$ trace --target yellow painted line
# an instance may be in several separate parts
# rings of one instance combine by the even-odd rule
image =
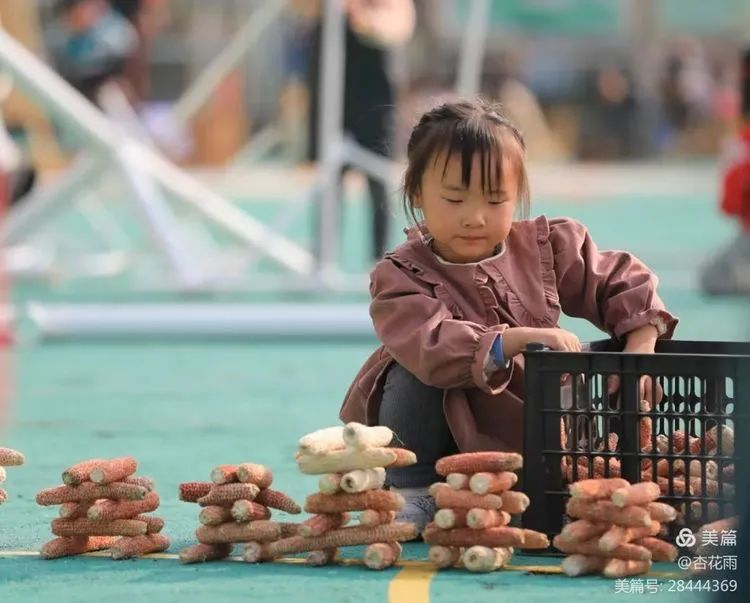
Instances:
[[[429,603],[430,598],[429,596],[430,584],[438,569],[433,564],[423,563],[428,567],[410,565],[405,567],[400,571],[396,575],[390,583],[388,591],[388,603]]]

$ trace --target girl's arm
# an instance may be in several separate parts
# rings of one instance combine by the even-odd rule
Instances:
[[[648,267],[634,256],[624,251],[599,251],[584,226],[570,219],[562,218],[550,221],[550,231],[549,240],[552,247],[556,282],[562,310],[568,315],[586,319],[614,337],[622,339],[646,326],[653,325],[659,337],[667,338],[671,337],[678,320],[666,310],[656,291],[658,280]],[[645,334],[634,335],[633,344],[646,345]]]
[[[647,324],[632,331],[626,335],[626,343],[624,351],[631,353],[653,353],[655,349],[655,344],[659,334],[657,328],[653,325]]]
[[[486,372],[487,360],[497,336],[506,330],[507,324],[488,327],[469,321],[456,319],[443,302],[433,296],[431,286],[421,281],[407,269],[403,269],[390,260],[383,260],[372,271],[370,288],[371,298],[370,313],[378,338],[395,360],[424,383],[442,389],[478,387],[490,393],[501,393],[510,381],[513,364],[490,373]]]

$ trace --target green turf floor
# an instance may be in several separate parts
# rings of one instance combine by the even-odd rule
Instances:
[[[34,551],[49,537],[49,523],[57,509],[36,507],[33,496],[39,489],[57,484],[63,467],[81,459],[129,454],[138,457],[141,473],[156,477],[162,501],[158,514],[165,518],[173,553],[193,542],[198,508],[177,500],[177,483],[205,479],[214,465],[248,460],[267,464],[274,470],[276,486],[299,500],[316,489],[316,479],[298,474],[293,458],[297,438],[308,431],[336,423],[340,401],[353,375],[375,345],[375,341],[251,343],[201,342],[120,342],[36,344],[29,337],[14,350],[15,397],[13,424],[2,442],[26,453],[27,466],[8,469],[9,502],[0,507],[0,551]],[[384,601],[397,569],[376,573],[352,566],[316,569],[277,564],[256,567],[230,562],[184,567],[169,559],[120,562],[92,557],[43,563],[34,557],[0,557],[0,601],[117,601],[126,599],[193,602],[241,600],[281,601]],[[625,199],[614,196],[600,204],[580,206],[553,201],[538,204],[537,210],[553,215],[571,215],[587,223],[600,246],[629,248],[651,264],[662,277],[661,292],[669,308],[683,319],[677,335],[683,339],[747,339],[747,300],[711,300],[697,293],[693,272],[703,256],[731,234],[731,227],[716,215],[714,200],[698,198]],[[548,601],[554,597],[565,603],[588,597],[593,601],[625,599],[639,595],[615,594],[613,582],[597,578],[574,579],[507,572],[479,576],[453,571],[434,576],[429,591],[432,602]],[[136,299],[115,281],[105,286],[83,283],[21,286],[13,294],[18,302],[33,299]],[[366,214],[362,204],[350,204],[346,212],[345,264],[351,272],[365,268]],[[585,339],[602,336],[592,328],[576,321],[564,321]],[[250,211],[267,220],[272,213],[271,204],[246,204]],[[425,545],[408,545],[406,558],[425,559]],[[684,593],[649,595],[648,601],[690,599]],[[288,228],[301,236],[306,229],[303,215]],[[516,557],[514,564],[541,563],[538,559]],[[365,295],[346,298],[365,301]]]

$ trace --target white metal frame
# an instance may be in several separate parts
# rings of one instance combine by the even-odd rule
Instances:
[[[20,244],[47,220],[51,212],[60,210],[75,198],[74,192],[87,182],[98,177],[104,167],[114,167],[127,178],[136,191],[144,221],[173,268],[176,284],[189,289],[212,287],[207,275],[199,275],[191,267],[190,251],[182,247],[171,223],[173,218],[167,205],[161,203],[149,180],[187,205],[204,219],[293,273],[301,276],[310,275],[314,261],[308,251],[271,230],[174,165],[149,146],[115,125],[86,99],[66,83],[46,65],[6,33],[0,29],[0,65],[6,68],[17,84],[86,139],[89,143],[93,160],[83,159],[54,191],[43,191],[18,206],[18,212],[12,211],[2,229],[4,246]]]
[[[73,197],[72,193],[98,176],[104,166],[115,162],[138,194],[142,214],[183,285],[196,289],[206,276],[190,271],[188,250],[181,248],[179,238],[172,236],[170,220],[154,191],[158,184],[207,219],[296,275],[296,280],[286,276],[255,281],[261,288],[303,290],[313,287],[365,291],[366,278],[343,276],[338,267],[338,177],[343,163],[354,165],[390,186],[394,183],[395,163],[361,147],[343,134],[344,16],[342,0],[325,0],[321,62],[320,106],[326,108],[319,117],[319,175],[308,194],[321,193],[320,256],[316,263],[310,253],[260,224],[161,157],[156,151],[128,134],[117,130],[91,105],[25,49],[0,30],[0,64],[5,64],[23,87],[37,96],[44,106],[78,128],[97,150],[83,158],[54,191],[42,191],[20,206],[3,229],[5,244],[22,241],[56,211],[60,210]],[[241,306],[139,305],[79,305],[31,304],[27,313],[42,337],[100,336],[311,336],[372,336],[372,326],[365,305],[334,306],[308,305]],[[177,103],[173,116],[184,122],[200,108],[227,72],[233,68],[283,9],[286,2],[266,3],[241,29],[222,54],[213,61]],[[489,8],[489,0],[473,0],[462,41],[456,87],[463,96],[478,93]],[[216,290],[232,283],[211,283]]]

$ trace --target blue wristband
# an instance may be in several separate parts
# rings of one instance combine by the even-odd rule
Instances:
[[[502,335],[498,334],[496,338],[493,343],[490,351],[492,358],[494,362],[498,368],[507,368],[508,364],[505,359],[503,351],[502,342]]]

